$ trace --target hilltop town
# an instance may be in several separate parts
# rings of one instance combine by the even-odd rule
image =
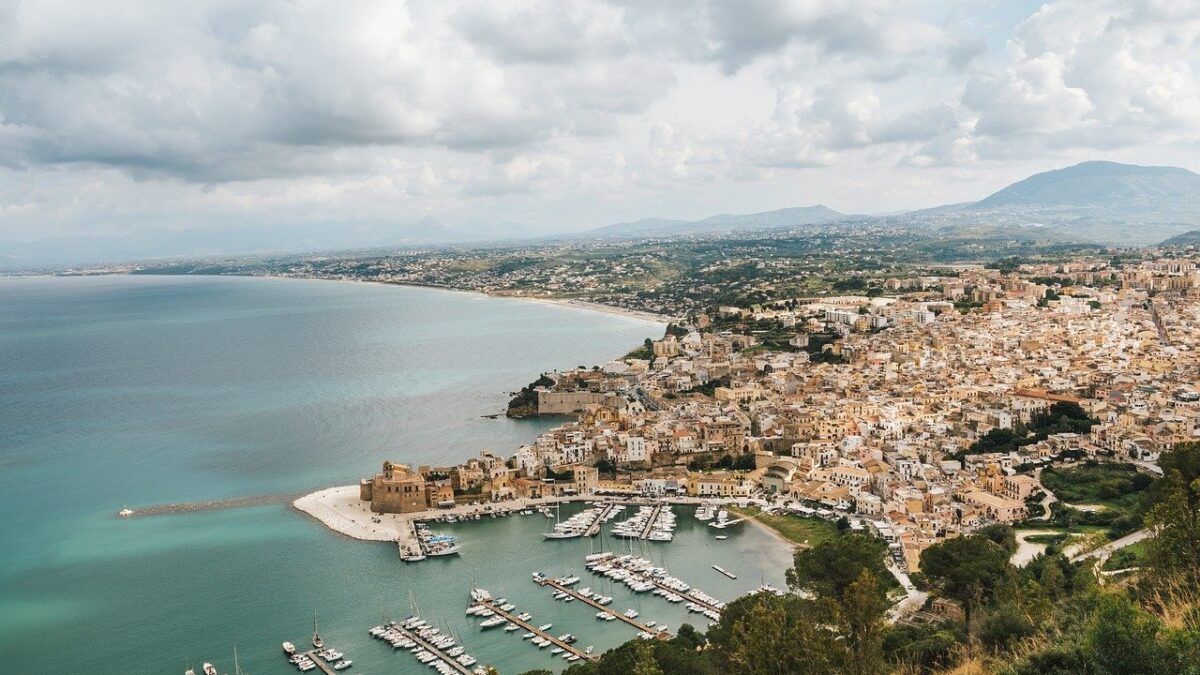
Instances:
[[[625,357],[587,369],[546,373],[523,393],[524,413],[575,416],[504,459],[488,451],[456,467],[385,466],[385,472],[363,483],[362,496],[378,512],[409,512],[466,503],[579,494],[604,494],[741,499],[766,496],[798,513],[843,517],[886,538],[896,561],[915,570],[922,551],[939,541],[992,524],[1051,518],[1051,497],[1038,478],[1044,466],[1090,459],[1126,461],[1153,472],[1159,453],[1200,434],[1200,362],[1195,357],[1200,337],[1200,260],[1173,256],[1122,267],[1101,258],[961,271],[951,276],[900,276],[875,279],[863,295],[796,297],[753,306],[724,306],[679,325]]]

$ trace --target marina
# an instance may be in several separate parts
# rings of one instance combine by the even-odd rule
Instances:
[[[670,505],[657,501],[654,505],[642,505],[630,519],[615,524],[612,530],[613,536],[626,539],[637,539],[664,542],[670,542],[674,537],[674,532],[676,525],[676,520]]]
[[[464,647],[455,644],[456,640],[452,636],[446,635],[439,629],[429,625],[418,616],[411,616],[403,622],[391,622],[371,628],[368,632],[373,637],[391,645],[393,650],[408,649],[418,661],[437,670],[444,675],[479,675],[486,671],[482,666],[471,669],[477,662],[476,658],[466,653]]]
[[[627,554],[618,556],[612,553],[588,555],[585,561],[589,571],[623,583],[636,592],[651,591],[669,602],[678,603],[687,602],[688,611],[702,614],[713,622],[719,621],[724,603],[675,577],[670,576],[665,568],[656,566],[647,559]]]
[[[629,625],[638,630],[640,634],[661,639],[669,639],[669,635],[665,630],[653,627],[638,621],[627,613],[620,613],[597,601],[590,595],[586,595],[571,588],[560,580],[547,577],[539,573],[534,573],[533,578],[534,582],[571,597],[599,611],[596,617],[610,616]]]
[[[539,646],[544,647],[552,643],[559,652],[567,655],[563,660],[569,660],[573,656],[577,660],[582,659],[597,660],[598,656],[576,647],[570,642],[566,641],[561,637],[557,637],[548,632],[552,624],[544,624],[540,626],[536,626],[527,619],[522,619],[520,615],[511,613],[515,607],[505,611],[504,605],[497,600],[492,599],[488,592],[477,589],[472,591],[473,601],[473,607],[483,607],[487,610],[515,625],[545,643]]]

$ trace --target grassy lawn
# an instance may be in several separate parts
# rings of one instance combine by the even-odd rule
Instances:
[[[790,514],[764,514],[756,505],[748,508],[728,507],[730,511],[740,516],[754,519],[777,531],[785,538],[794,543],[805,545],[814,546],[838,536],[836,525],[832,522],[820,518],[802,517]]]
[[[1062,544],[1070,535],[1065,532],[1060,533],[1031,535],[1025,538],[1025,541],[1037,544]]]
[[[1041,482],[1063,502],[1076,505],[1099,505],[1122,512],[1130,512],[1137,508],[1139,494],[1147,488],[1152,480],[1150,476],[1140,473],[1130,464],[1086,463],[1082,465],[1066,468],[1047,467],[1041,474]]]
[[[1118,550],[1111,555],[1105,562],[1103,569],[1107,571],[1118,570],[1133,567],[1138,567],[1144,565],[1146,561],[1146,554],[1145,541],[1141,541]]]

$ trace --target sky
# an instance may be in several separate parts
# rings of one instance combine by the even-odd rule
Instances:
[[[1194,0],[945,0],[755,0],[335,1],[0,0],[0,242],[63,241],[89,237],[144,237],[163,230],[196,230],[217,242],[253,236],[284,245],[290,237],[337,243],[402,226],[449,228],[486,237],[498,232],[565,233],[643,217],[694,218],[822,203],[845,213],[882,213],[978,199],[1032,173],[1094,159],[1200,168],[1200,9]]]

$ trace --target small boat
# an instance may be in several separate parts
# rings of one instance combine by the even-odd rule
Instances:
[[[513,623],[509,623],[506,625],[504,630],[507,632],[513,632],[520,629],[518,625]]]
[[[727,535],[718,535],[714,538],[717,540],[721,540],[721,541],[729,539]]]
[[[202,672],[206,675],[218,675],[217,669],[210,663],[205,662],[202,666]]]
[[[324,649],[324,643],[318,632],[316,612],[315,611],[313,616],[314,620],[314,630],[311,643],[315,649]]]
[[[539,629],[541,631],[547,631],[551,628],[552,628],[553,623],[547,623],[547,624],[540,626]]]
[[[551,650],[551,654],[558,654],[563,652],[565,650],[561,647],[557,647],[557,645],[555,648]],[[215,675],[215,671],[214,674]]]
[[[290,656],[296,654],[296,649],[294,645],[290,642],[282,642],[282,648],[285,653]]]
[[[534,633],[530,632],[525,632],[527,633],[523,634],[522,639],[529,639],[534,637]]]
[[[505,623],[506,619],[500,616],[494,616],[485,620],[479,624],[481,629],[490,629],[501,625]]]
[[[352,660],[340,660],[332,666],[335,670],[340,671],[348,668],[352,666],[353,662]]]

